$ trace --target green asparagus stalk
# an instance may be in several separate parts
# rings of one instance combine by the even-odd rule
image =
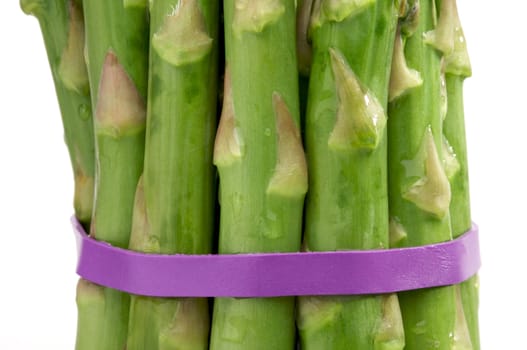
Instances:
[[[94,209],[90,235],[96,239],[108,242],[114,246],[126,248],[129,242],[135,191],[143,166],[146,105],[148,32],[146,2],[91,0],[83,2],[86,20],[87,61],[92,95],[92,104],[95,108],[95,127],[97,171],[96,176]],[[77,289],[78,323],[76,349],[123,349],[126,344],[129,307],[129,295],[115,290],[101,287],[81,280]]]
[[[450,182],[452,193],[450,208],[452,232],[455,239],[471,228],[471,222],[467,155],[464,117],[463,92],[463,83],[465,78],[471,76],[471,68],[466,46],[466,42],[460,21],[455,0],[441,0],[439,8],[439,19],[443,24],[446,33],[444,41],[446,45],[439,47],[444,56],[443,66],[445,77],[445,84],[447,100],[447,107],[446,116],[443,124],[444,146],[444,152],[443,156]],[[460,285],[459,290],[460,295],[473,349],[480,350],[478,318],[478,277],[474,276]]]
[[[300,250],[303,201],[307,188],[307,168],[299,130],[298,80],[295,47],[295,2],[288,0],[225,0],[224,5],[226,57],[226,68],[223,109],[217,134],[214,153],[214,163],[218,167],[220,178],[220,203],[221,207],[219,247],[219,253],[274,252],[296,251]],[[295,343],[294,298],[290,297],[253,299],[219,298],[215,300],[210,348],[214,350],[232,349],[292,349]]]
[[[153,253],[166,253],[205,254],[211,251],[214,216],[214,169],[212,163],[213,147],[216,125],[218,18],[218,1],[196,0],[157,0],[151,8],[151,38],[149,84],[144,174],[137,192],[130,249]],[[209,322],[208,301],[203,299],[150,298],[132,295],[127,349],[208,349]]]
[[[399,51],[394,54],[388,127],[389,133],[389,183],[390,213],[393,230],[401,239],[394,244],[402,246],[415,246],[451,240],[452,234],[449,209],[451,198],[451,190],[448,178],[449,168],[443,164],[445,153],[443,149],[442,123],[446,109],[445,92],[442,87],[441,70],[441,55],[437,48],[443,45],[446,31],[444,18],[436,19],[435,1],[408,0],[406,4],[406,15],[401,21],[398,33]],[[458,291],[453,286],[405,292],[399,294],[406,338],[406,349],[472,349]]]
[[[39,21],[45,44],[61,112],[66,142],[73,170],[75,187],[74,196],[74,203],[75,215],[85,228],[89,227],[92,214],[95,162],[93,125],[88,76],[83,55],[84,41],[84,22],[82,6],[77,0],[20,0],[21,9],[26,13],[34,15]]]
[[[452,199],[450,207],[451,215],[452,229],[454,237],[457,237],[469,230],[471,226],[470,205],[468,181],[468,166],[466,152],[466,148],[462,89],[464,77],[458,75],[447,73],[446,78],[446,85],[448,100],[448,110],[444,125],[444,134],[456,158],[459,165],[459,170],[450,180],[452,192]],[[478,318],[478,311],[479,299],[478,295],[479,283],[477,275],[464,282],[460,285],[462,302],[472,344],[474,350],[480,350]]]
[[[352,249],[380,249],[389,247],[387,168],[386,118],[391,59],[397,22],[397,8],[395,2],[387,0],[369,1],[330,1],[315,1],[312,17],[313,66],[311,71],[305,132],[310,178],[306,210],[305,249],[315,251],[328,251]],[[303,349],[402,349],[404,345],[403,327],[396,295],[360,296],[299,297],[299,329]]]

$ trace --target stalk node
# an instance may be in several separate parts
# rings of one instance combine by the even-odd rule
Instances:
[[[461,167],[454,150],[445,136],[443,134],[442,143],[442,149],[443,165],[448,179],[450,180],[460,171]]]
[[[235,0],[234,9],[234,19],[232,25],[234,31],[239,37],[243,31],[259,33],[263,31],[265,27],[276,22],[285,12],[285,7],[281,0],[261,0],[257,1],[249,0]]]
[[[138,181],[134,201],[131,234],[128,248],[131,250],[148,253],[158,253],[161,251],[160,246],[159,239],[151,234],[151,231],[148,218],[146,201],[144,187],[144,175],[141,175]]]
[[[233,163],[240,160],[242,156],[243,144],[242,138],[236,127],[234,104],[232,96],[232,89],[231,84],[230,71],[227,66],[225,72],[224,85],[223,108],[220,119],[215,141],[213,161],[215,165],[219,167],[231,165]]]
[[[164,327],[159,330],[159,349],[207,349],[208,345],[209,323],[210,325],[207,301],[206,299],[183,298],[169,300],[172,302],[177,302],[176,310],[171,321]]]
[[[336,49],[330,48],[331,63],[338,97],[338,106],[335,126],[329,137],[328,144],[331,149],[345,151],[352,150],[353,148],[373,150],[378,146],[383,136],[387,118],[381,103],[372,92],[365,88],[354,73],[341,53]]]
[[[306,296],[298,299],[299,306],[298,309],[299,314],[298,317],[298,327],[301,332],[313,332],[339,320],[342,310],[343,305],[336,298],[322,297]]]
[[[395,39],[390,81],[389,92],[389,101],[391,102],[403,95],[411,89],[422,85],[423,82],[419,72],[408,67],[404,53],[404,45],[400,26]]]
[[[152,47],[158,54],[162,58],[169,63],[176,66],[180,66],[199,61],[211,52],[213,39],[207,34],[205,20],[196,0],[180,0],[173,12],[167,15],[160,29],[152,36]]]
[[[33,15],[38,18],[46,7],[47,5],[45,0],[20,0],[20,6],[23,12],[28,15]]]
[[[114,53],[110,50],[107,54],[104,61],[101,76],[95,116],[95,126],[98,133],[107,134],[113,137],[117,137],[121,136],[128,131],[134,131],[140,129],[144,129],[146,116],[146,108],[144,100],[140,95],[134,83],[130,78]]]
[[[280,195],[288,197],[294,197],[303,196],[307,193],[308,184],[307,165],[305,155],[299,130],[292,117],[284,100],[276,91],[273,95],[273,105],[275,113],[277,138],[277,163],[272,177],[267,188],[267,193]]]
[[[403,322],[399,306],[398,298],[396,294],[390,294],[386,295],[382,295],[382,320],[378,326],[374,340],[374,350],[402,350],[405,346],[405,340]]]
[[[325,23],[330,22],[341,22],[358,14],[376,3],[376,0],[315,0],[315,3],[313,11],[311,28],[314,29],[320,27]]]
[[[67,88],[81,94],[89,94],[89,79],[84,56],[85,39],[84,24],[84,20],[82,10],[73,0],[68,1],[69,11],[69,27],[67,43],[62,53],[60,63],[58,67],[58,75]]]
[[[399,13],[400,17],[399,24],[401,33],[405,36],[408,37],[412,36],[417,29],[419,24],[420,16],[420,5],[419,0],[406,0],[402,2],[402,6]]]
[[[448,215],[451,196],[450,185],[437,149],[435,143],[431,127],[430,126],[426,129],[419,152],[413,160],[402,161],[406,168],[407,174],[410,177],[418,176],[418,180],[414,182],[403,191],[402,196],[403,198],[412,202],[421,209],[441,219]]]
[[[441,5],[438,24],[434,30],[424,33],[424,41],[443,53],[445,57],[445,72],[453,74],[467,77],[471,75],[471,66],[466,46],[466,42],[457,9],[456,0],[442,0]]]
[[[461,289],[460,285],[455,285],[456,313],[455,326],[452,341],[452,350],[474,350],[471,340],[470,334],[467,323],[464,311],[462,300]]]
[[[82,167],[81,162],[77,160],[75,164],[74,179],[74,205],[76,217],[81,223],[86,224],[90,222],[93,204],[94,184],[94,178],[86,173]]]
[[[395,217],[391,217],[389,221],[389,244],[390,248],[398,247],[402,247],[406,241],[408,235],[406,230],[402,224],[401,224],[399,219]]]

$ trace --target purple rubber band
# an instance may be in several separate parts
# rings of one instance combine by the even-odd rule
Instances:
[[[454,241],[418,247],[385,250],[291,253],[216,255],[160,255],[139,253],[113,247],[106,243],[89,238],[77,220],[72,220],[78,243],[78,260],[77,273],[85,279],[100,285],[139,295],[165,297],[267,297],[305,295],[347,295],[387,293],[461,283],[475,274],[480,266],[478,230],[476,224],[466,233]]]

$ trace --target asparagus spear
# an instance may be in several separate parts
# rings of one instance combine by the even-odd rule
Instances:
[[[130,248],[144,252],[199,254],[210,253],[212,240],[214,197],[214,170],[212,164],[212,154],[215,131],[217,62],[218,2],[202,0],[157,0],[151,8],[151,39],[149,85],[145,155],[145,167],[142,184],[138,188]],[[209,321],[208,304],[206,299],[169,299],[132,296],[127,349],[208,349]]]
[[[466,43],[459,17],[455,0],[442,0],[439,7],[439,21],[443,26],[443,38],[437,48],[443,53],[444,57],[443,67],[445,76],[445,84],[447,100],[447,110],[443,125],[445,166],[449,177],[452,193],[452,197],[450,205],[451,221],[453,236],[457,237],[471,228],[469,188],[467,155],[464,118],[463,95],[463,83],[465,78],[471,76],[471,67],[466,47]],[[473,349],[480,349],[478,318],[478,277],[474,276],[460,285],[460,295]],[[461,339],[466,336],[464,333],[454,335]]]
[[[81,4],[75,0],[62,0],[58,1],[44,0],[20,0],[21,9],[26,13],[34,15],[39,21],[45,44],[61,112],[66,142],[73,170],[75,187],[74,196],[75,215],[85,228],[89,227],[92,212],[95,162],[93,125],[88,76],[83,55],[84,41],[84,21]]]
[[[389,247],[386,148],[386,112],[391,59],[397,20],[397,9],[394,1],[326,1],[315,1],[312,20],[313,64],[310,79],[306,127],[306,140],[310,177],[306,213],[305,248],[314,251],[385,248]],[[370,296],[303,297],[299,299],[299,325],[302,349],[401,349],[405,346],[400,312],[396,295]]]
[[[299,251],[300,246],[303,200],[307,189],[307,169],[299,131],[299,116],[298,85],[295,46],[295,9],[293,0],[225,0],[224,4],[226,56],[227,71],[225,77],[223,110],[215,143],[214,162],[219,169],[221,214],[220,223],[219,252],[223,253]],[[215,299],[210,349],[214,350],[225,349],[293,349],[295,341],[294,314],[294,297],[252,299],[219,298]]]
[[[423,245],[452,239],[449,210],[451,191],[443,161],[442,121],[446,110],[441,80],[441,54],[434,48],[443,45],[445,27],[441,18],[437,21],[434,1],[409,1],[407,3],[407,14],[400,22],[399,39],[404,45],[404,55],[394,55],[399,58],[399,69],[392,70],[393,86],[399,86],[398,91],[391,90],[392,100],[389,111],[389,152],[390,214],[395,232],[404,233],[397,245],[408,246]],[[466,325],[463,312],[457,299],[455,286],[448,286],[407,292],[399,293],[406,337],[406,349],[471,349],[470,340],[463,336]]]
[[[148,27],[146,3],[95,0],[83,1],[86,20],[87,59],[92,95],[92,105],[96,107],[94,119],[97,154],[96,192],[92,224],[90,234],[94,238],[108,242],[115,246],[127,248],[131,229],[134,195],[143,164],[145,119],[146,107]],[[116,290],[102,287],[80,280],[77,290],[78,318],[77,349],[122,349],[126,345],[129,305],[129,296]]]
[[[466,151],[462,85],[465,77],[448,73],[446,75],[446,85],[448,100],[448,112],[444,124],[444,134],[457,159],[459,165],[459,169],[450,180],[452,191],[452,199],[450,207],[451,215],[451,224],[454,237],[458,237],[471,228],[470,203],[468,181],[468,167]],[[465,316],[470,334],[471,342],[474,350],[480,350],[478,318],[478,309],[479,299],[478,295],[479,283],[477,274],[461,284],[461,297]]]

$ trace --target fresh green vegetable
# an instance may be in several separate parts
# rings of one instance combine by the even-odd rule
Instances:
[[[464,77],[448,73],[446,75],[446,84],[448,103],[448,110],[444,125],[444,134],[448,143],[459,165],[459,169],[450,180],[452,192],[452,199],[450,207],[451,215],[452,229],[454,237],[460,236],[471,228],[470,203],[468,181],[468,170],[465,135],[462,85]],[[478,276],[476,275],[461,284],[461,298],[473,349],[480,350],[478,316],[478,312],[479,298],[478,293],[479,285]]]
[[[23,11],[39,19],[58,98],[75,179],[75,214],[93,237],[116,246],[147,253],[208,254],[213,248],[216,164],[220,179],[219,254],[300,251],[304,198],[309,187],[305,217],[304,251],[326,251],[418,246],[451,240],[471,227],[462,83],[472,73],[455,0],[149,0],[19,0]],[[209,300],[196,298],[157,298],[133,296],[80,279],[77,287],[78,325],[76,349],[136,349],[288,350],[296,348],[295,319],[296,312],[300,345],[303,349],[442,350],[479,350],[478,307],[478,280],[477,275],[459,285],[384,295],[299,297],[296,311],[294,298],[216,298],[210,326]],[[222,115],[216,132],[217,77],[225,39],[225,68]],[[217,34],[221,3],[224,7],[224,37]],[[303,150],[301,129],[306,134],[307,160]]]
[[[117,247],[128,247],[132,223],[132,213],[136,187],[143,168],[144,141],[146,106],[148,33],[147,12],[146,4],[124,1],[89,0],[83,2],[86,21],[87,60],[92,94],[92,105],[96,107],[94,120],[97,155],[97,166],[94,210],[90,235],[95,239],[105,241]],[[81,281],[77,290],[77,301],[79,315],[76,349],[123,349],[126,345],[129,305],[129,296],[118,291]]]
[[[439,11],[439,17],[448,31],[445,42],[449,43],[442,50],[444,57],[443,69],[445,76],[445,84],[447,100],[447,110],[443,126],[444,144],[444,152],[443,156],[450,182],[452,193],[452,197],[450,205],[451,221],[452,230],[454,238],[458,237],[471,228],[470,202],[469,191],[467,152],[465,132],[463,94],[463,82],[465,78],[471,76],[471,67],[467,52],[466,43],[459,17],[455,0],[441,0]],[[478,306],[479,302],[478,291],[478,277],[474,276],[460,285],[460,295],[473,349],[480,350],[478,318]]]
[[[442,124],[446,109],[445,92],[441,82],[441,53],[436,48],[443,46],[446,31],[444,18],[436,18],[435,2],[410,0],[405,5],[405,16],[401,19],[398,33],[401,52],[395,53],[392,74],[393,87],[399,87],[391,90],[391,100],[388,123],[389,139],[389,181],[390,215],[393,229],[403,238],[397,244],[403,246],[416,246],[445,241],[452,239],[449,209],[451,197],[451,190],[447,175],[448,169],[444,164]],[[447,286],[399,293],[406,338],[406,349],[472,349],[465,335],[466,325],[455,287]]]
[[[151,39],[149,85],[145,155],[145,168],[141,184],[137,192],[130,249],[152,253],[166,253],[205,254],[211,251],[214,216],[215,190],[214,186],[215,176],[212,161],[216,122],[218,23],[219,15],[218,2],[203,0],[157,0],[151,8]],[[132,296],[127,349],[208,349],[209,321],[208,303],[206,299],[175,299]]]
[[[326,1],[315,1],[312,17],[313,64],[311,70],[305,133],[310,177],[306,211],[305,248],[312,251],[328,251],[352,249],[377,249],[389,247],[386,129],[386,113],[391,60],[397,21],[397,9],[394,1]],[[404,335],[397,295],[367,296],[299,297],[299,329],[303,349],[403,349]]]
[[[300,249],[303,201],[307,188],[307,168],[299,130],[298,80],[295,47],[295,8],[293,0],[225,0],[224,5],[226,57],[227,70],[225,80],[223,110],[215,142],[214,162],[218,168],[220,177],[220,225],[219,252],[224,253],[296,251]],[[295,344],[294,297],[251,299],[219,298],[215,299],[210,349],[214,350],[227,349],[231,350],[240,349],[293,349]]]
[[[75,215],[85,228],[89,227],[92,214],[95,162],[93,125],[88,76],[83,55],[84,41],[84,22],[82,6],[77,0],[21,0],[20,4],[23,11],[27,14],[33,14],[39,21],[45,44],[61,112],[66,142],[73,170],[75,187],[74,196]]]

